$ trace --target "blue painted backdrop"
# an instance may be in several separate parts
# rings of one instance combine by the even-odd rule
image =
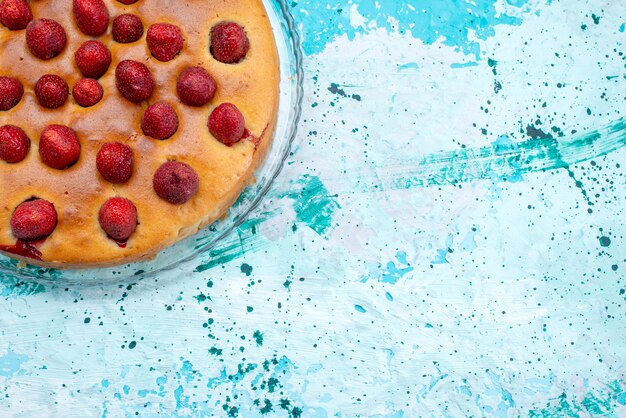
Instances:
[[[625,48],[626,1],[620,0],[557,1],[545,0],[417,0],[341,1],[302,0],[289,2],[304,39],[306,82],[305,111],[293,154],[260,211],[211,253],[156,278],[109,287],[60,286],[25,283],[8,276],[0,277],[0,414],[4,416],[145,416],[277,416],[292,417],[363,416],[624,416],[626,412],[626,280],[626,197]]]

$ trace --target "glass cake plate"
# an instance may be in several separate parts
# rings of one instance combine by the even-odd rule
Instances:
[[[65,281],[88,283],[104,283],[132,277],[132,280],[153,276],[160,272],[171,269],[202,254],[210,251],[218,243],[230,234],[255,211],[262,201],[278,175],[289,153],[296,134],[297,126],[300,117],[303,93],[303,84],[302,56],[299,36],[287,4],[286,0],[263,0],[273,28],[280,60],[280,99],[277,124],[273,142],[265,160],[255,174],[256,182],[246,188],[238,200],[230,209],[226,217],[203,229],[191,237],[181,241],[161,252],[152,260],[106,268],[71,270],[46,269],[28,265],[24,266],[13,259],[0,255],[0,275],[4,274],[26,280]]]

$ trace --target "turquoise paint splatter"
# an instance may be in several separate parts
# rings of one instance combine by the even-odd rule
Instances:
[[[300,222],[305,224],[319,235],[324,235],[331,229],[333,213],[341,207],[337,202],[337,196],[330,194],[322,182],[317,176],[305,175],[292,183],[294,190],[279,194],[280,198],[289,198],[294,200],[293,207],[296,213],[296,219]]]
[[[559,397],[551,401],[544,407],[529,411],[529,417],[546,418],[565,416],[577,417],[582,414],[594,416],[620,416],[619,412],[624,404],[622,400],[626,398],[625,382],[616,380],[606,385],[605,390],[594,391],[590,391],[585,394],[583,399],[579,401],[577,399],[569,397],[566,393],[562,393]]]
[[[28,361],[29,357],[25,355],[21,355],[16,353],[9,347],[6,354],[0,358],[0,376],[10,378],[21,370],[22,365]]]
[[[460,63],[452,63],[450,66],[450,68],[455,69],[465,68],[474,67],[478,66],[478,62],[474,61],[470,61],[472,62]]]
[[[210,296],[209,295],[205,295],[202,291],[201,293],[193,297],[196,299],[198,303],[202,303],[208,300],[210,301],[212,300]]]
[[[402,71],[412,69],[418,69],[418,67],[417,63],[413,62],[408,63],[404,64],[398,66],[398,70]]]
[[[263,243],[263,239],[258,235],[256,227],[260,221],[258,218],[244,223],[236,230],[236,234],[232,234],[221,242],[219,246],[217,246],[208,252],[203,258],[208,258],[208,260],[197,266],[195,272],[203,272],[236,259],[243,257],[246,252],[252,252],[261,247]],[[263,221],[268,217],[262,217]]]
[[[386,166],[378,168],[376,177],[359,177],[356,184],[346,185],[346,189],[362,192],[372,192],[380,190],[393,190],[446,185],[456,185],[463,182],[491,179],[517,181],[524,174],[532,172],[568,168],[572,165],[608,154],[626,146],[626,119],[622,118],[608,125],[570,139],[548,136],[534,138],[504,146],[501,141],[487,147],[473,148],[436,153],[414,160],[405,160],[395,164],[388,162]]]
[[[519,162],[511,159],[510,164],[514,170],[512,174],[502,175],[496,172],[491,172],[491,180],[503,182],[507,181],[513,183],[523,181],[522,171]],[[493,148],[497,154],[514,153],[519,149],[517,144],[507,135],[501,135],[497,140],[492,143]]]
[[[24,297],[42,293],[46,291],[46,287],[40,283],[23,281],[15,277],[14,277],[0,273],[0,297],[8,298]]]
[[[145,398],[149,395],[155,395],[158,393],[154,390],[148,390],[142,389],[137,392],[137,395],[141,398]]]
[[[497,2],[492,0],[481,0],[465,3],[460,7],[453,5],[449,2],[437,0],[425,0],[419,3],[419,8],[409,1],[383,2],[367,0],[358,3],[357,10],[367,21],[377,23],[374,27],[408,34],[430,45],[440,40],[444,44],[480,59],[480,46],[478,42],[470,39],[470,32],[478,39],[484,40],[495,35],[494,27],[498,25],[518,25],[522,23],[519,18],[499,13],[496,9]],[[359,34],[365,34],[372,30],[371,25],[352,27],[350,19],[351,8],[342,1],[325,2],[310,2],[292,3],[293,14],[300,23],[303,34],[303,49],[308,56],[321,52],[328,43],[341,36],[346,36],[351,41]],[[528,0],[516,0],[510,5],[518,7],[524,6]]]
[[[370,280],[376,280],[384,283],[395,284],[397,281],[413,271],[414,269],[407,260],[407,254],[400,250],[396,255],[396,261],[389,261],[384,269],[380,263],[376,263],[369,266],[369,273],[365,276],[361,276],[361,282],[366,282]]]
[[[178,374],[179,379],[183,379],[188,383],[192,381],[195,377],[196,372],[193,369],[193,365],[188,360],[184,360],[181,368],[177,374]]]
[[[251,274],[253,270],[253,267],[245,263],[243,263],[240,269],[242,273],[249,277]]]
[[[459,249],[463,251],[470,252],[474,251],[477,248],[476,237],[480,231],[478,227],[474,227],[470,232],[469,231],[459,246]]]
[[[253,337],[258,347],[263,345],[264,338],[263,333],[262,333],[258,330],[254,332]]]
[[[446,239],[445,243],[446,247],[442,249],[437,249],[436,251],[437,253],[435,257],[431,262],[432,265],[448,264],[449,262],[447,258],[448,254],[452,252],[453,236],[449,235]]]
[[[349,98],[353,99],[357,101],[361,101],[362,99],[361,95],[355,94],[350,94],[346,93],[345,89],[340,87],[339,84],[335,83],[331,83],[330,87],[327,90],[331,93],[340,96],[340,97]]]

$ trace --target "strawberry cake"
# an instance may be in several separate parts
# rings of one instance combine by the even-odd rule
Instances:
[[[0,253],[39,266],[59,268],[105,267],[152,258],[161,250],[189,236],[223,216],[253,178],[254,171],[264,159],[271,142],[275,126],[279,91],[279,64],[271,26],[261,0],[50,0],[44,1],[0,0]]]

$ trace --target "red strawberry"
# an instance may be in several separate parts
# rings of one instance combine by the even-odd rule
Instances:
[[[61,170],[71,166],[77,162],[80,156],[81,149],[79,140],[73,130],[65,126],[59,125],[49,125],[41,134],[39,145],[39,151],[42,162],[52,168]]]
[[[66,82],[60,76],[47,74],[41,77],[36,84],[35,89],[35,93],[39,103],[42,106],[51,109],[55,109],[61,107],[67,100],[69,93],[69,88]]]
[[[101,0],[73,0],[73,11],[76,22],[79,28],[84,34],[95,37],[103,35],[107,30],[109,19],[109,13],[103,1]]]
[[[175,204],[183,204],[190,200],[197,192],[199,188],[199,178],[195,170],[190,166],[184,163],[175,161],[170,161],[163,164],[156,172],[153,179],[153,187],[158,196],[170,203]]]
[[[238,63],[245,58],[249,50],[250,45],[249,40],[243,27],[233,22],[223,22],[214,26],[211,30],[211,44],[210,49],[211,53],[215,59],[223,63],[231,64]]]
[[[110,51],[103,43],[95,40],[89,40],[82,44],[75,54],[75,61],[79,69],[84,77],[97,79],[104,75],[109,68],[112,58]]]
[[[48,237],[55,230],[58,221],[57,214],[53,204],[45,200],[38,198],[21,203],[15,210],[12,215],[10,222],[11,229],[13,234],[17,239],[25,241],[33,241]]]
[[[11,125],[6,125],[1,127],[0,128],[0,159],[8,163],[18,163],[25,159],[30,149],[30,140],[26,134],[21,128]]]
[[[165,102],[158,102],[148,107],[141,121],[142,130],[145,135],[156,139],[163,140],[167,139],[173,136],[178,129],[179,124],[178,117],[172,106]]]
[[[156,59],[164,62],[172,60],[175,56],[179,54],[183,47],[183,38],[180,29],[176,26],[165,23],[158,23],[153,25],[148,29],[146,41],[151,52]]]
[[[106,201],[100,209],[98,218],[101,227],[108,237],[118,242],[126,242],[135,231],[138,224],[137,210],[135,206],[130,200],[119,197],[115,197]]]
[[[224,103],[214,109],[209,118],[208,126],[211,134],[219,141],[228,146],[231,146],[238,142],[243,138],[245,130],[245,121],[243,116],[239,110],[235,105],[228,103]]]
[[[202,106],[208,103],[214,97],[217,87],[216,83],[212,76],[202,67],[195,67],[184,70],[179,76],[177,82],[177,93],[182,103],[192,106]]]
[[[65,48],[67,41],[67,37],[64,28],[54,20],[42,18],[31,21],[26,28],[26,39],[27,45],[32,54],[41,59],[48,60],[58,56]]]
[[[0,22],[5,26],[11,30],[18,30],[25,29],[30,21],[33,19],[33,15],[29,6],[25,0],[4,0],[0,6]]]
[[[149,99],[153,92],[154,88],[154,81],[148,68],[143,64],[136,61],[126,60],[119,63],[116,69],[116,85],[123,97],[132,102],[138,103]]]
[[[80,79],[74,86],[72,90],[72,94],[76,102],[83,107],[91,107],[100,102],[103,96],[103,89],[96,79]]]
[[[12,77],[0,76],[0,111],[7,111],[11,109],[17,105],[21,100],[23,96],[24,91],[23,86],[20,81]]]
[[[122,14],[114,19],[112,27],[112,36],[115,41],[121,43],[131,43],[139,40],[143,36],[144,30],[142,22],[136,15],[130,14]]]
[[[134,158],[132,149],[128,146],[121,143],[116,142],[114,143],[105,143],[101,148],[97,156],[96,162],[97,168],[104,179],[115,184],[121,184],[127,182],[131,177],[133,173]]]

